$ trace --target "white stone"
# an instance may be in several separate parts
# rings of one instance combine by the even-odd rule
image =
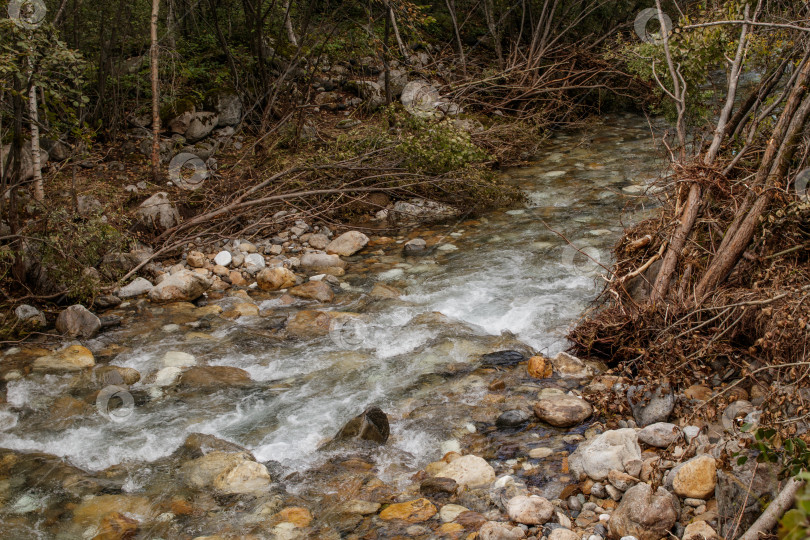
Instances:
[[[148,280],[142,277],[138,277],[127,285],[123,287],[118,291],[117,296],[123,299],[127,299],[149,293],[153,289],[153,284]]]
[[[467,455],[456,459],[438,472],[437,476],[442,477],[450,478],[454,480],[461,486],[472,488],[488,486],[495,480],[495,471],[484,459],[473,455]]]
[[[641,452],[638,442],[636,431],[630,428],[608,431],[579,446],[569,458],[570,469],[576,478],[582,471],[595,481],[604,481],[612,468],[636,476],[640,473],[641,463]]]
[[[226,267],[232,262],[233,258],[230,252],[224,250],[217,253],[214,259],[215,264]]]
[[[154,385],[158,387],[165,387],[173,385],[178,379],[182,371],[180,367],[165,367],[157,372],[155,375]]]

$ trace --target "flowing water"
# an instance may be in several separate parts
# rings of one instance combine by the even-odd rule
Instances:
[[[612,247],[624,225],[641,219],[655,201],[644,192],[662,172],[662,161],[646,121],[634,116],[610,116],[595,122],[582,131],[561,133],[547,141],[532,166],[504,172],[528,197],[520,208],[416,229],[390,239],[381,239],[351,259],[334,304],[324,307],[301,301],[291,304],[278,293],[250,293],[263,315],[232,320],[202,315],[194,305],[156,306],[135,300],[114,310],[125,323],[88,343],[99,363],[135,368],[144,377],[127,391],[132,400],[119,416],[100,414],[95,406],[64,417],[59,401],[64,395],[85,396],[100,385],[88,375],[31,375],[6,383],[5,404],[0,405],[0,448],[58,456],[79,475],[84,474],[111,493],[144,494],[153,498],[172,488],[173,456],[191,432],[204,433],[244,446],[272,470],[274,478],[284,478],[287,491],[311,498],[313,491],[339,490],[323,468],[343,450],[317,450],[349,419],[375,404],[389,415],[392,435],[388,443],[367,457],[381,481],[403,488],[415,472],[447,451],[475,443],[483,453],[491,442],[492,402],[486,402],[491,377],[475,370],[481,354],[507,349],[553,355],[567,347],[565,332],[599,292]],[[0,482],[0,532],[4,523],[20,537],[59,537],[61,514],[53,509],[77,494],[65,488],[64,475],[29,468]],[[199,365],[240,367],[250,374],[251,383],[200,388],[161,388],[150,383],[149,374],[159,370],[168,351],[190,353]],[[299,340],[283,339],[281,320],[302,309],[327,309],[359,314],[325,335]],[[412,237],[426,238],[431,248],[427,256],[403,257],[402,244]],[[400,298],[382,298],[369,294],[378,281],[402,291]],[[536,431],[522,434],[549,446],[566,433]],[[227,310],[246,298],[228,295],[211,301]],[[515,395],[536,393],[538,387],[517,378]],[[489,451],[488,458],[508,462],[512,455]],[[185,525],[178,528],[191,536],[205,532]],[[547,474],[542,484],[555,485]],[[238,519],[227,512],[222,521]]]

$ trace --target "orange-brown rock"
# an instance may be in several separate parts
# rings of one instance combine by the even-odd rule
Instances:
[[[437,509],[431,502],[424,498],[421,498],[406,502],[391,504],[380,513],[380,518],[384,520],[401,520],[410,523],[417,523],[426,521],[432,517],[437,513]]]
[[[541,356],[532,356],[528,362],[528,372],[530,376],[538,379],[547,378],[552,375],[553,369],[551,362]]]

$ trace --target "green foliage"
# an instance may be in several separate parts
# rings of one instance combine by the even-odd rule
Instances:
[[[443,174],[463,169],[473,164],[490,160],[488,154],[472,142],[470,134],[457,128],[452,121],[447,119],[437,122],[433,122],[415,117],[410,117],[405,122],[410,132],[404,139],[398,150],[403,158],[405,167],[412,172],[432,174]]]
[[[118,227],[111,225],[107,217],[108,212],[96,212],[83,219],[77,219],[63,207],[50,213],[41,232],[31,240],[38,254],[40,263],[53,285],[62,290],[67,290],[70,297],[80,301],[88,301],[98,293],[99,277],[97,273],[89,270],[99,267],[105,255],[113,252],[128,251],[129,242]],[[121,276],[107,276],[114,278]]]
[[[780,521],[778,532],[778,536],[780,540],[804,540],[810,537],[810,490],[805,486],[796,496],[795,508],[786,512]],[[806,481],[810,479],[810,474],[804,473],[799,475],[799,478]]]
[[[796,476],[810,468],[810,451],[807,444],[803,439],[795,437],[782,440],[777,431],[771,428],[764,428],[760,427],[753,431],[754,439],[750,447],[760,452],[757,457],[757,462],[776,463],[781,463],[784,476]],[[747,457],[735,455],[738,465],[742,465],[747,461]],[[745,424],[741,427],[741,431],[746,432],[751,430],[753,426],[749,424]]]

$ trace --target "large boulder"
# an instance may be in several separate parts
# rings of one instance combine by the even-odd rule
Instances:
[[[193,114],[185,133],[185,137],[188,142],[194,143],[208,136],[217,125],[219,119],[217,113],[207,112],[198,112]]]
[[[180,216],[177,210],[169,198],[168,192],[158,192],[147,199],[140,205],[136,211],[136,217],[146,227],[159,231],[163,231],[177,225],[180,221]]]
[[[364,234],[358,231],[348,231],[331,241],[326,247],[327,254],[336,254],[342,256],[350,256],[359,251],[368,244],[369,238]]]
[[[101,328],[101,322],[99,318],[80,304],[76,304],[69,307],[60,313],[56,321],[56,327],[58,331],[64,335],[71,337],[81,337],[87,339],[94,337]]]
[[[401,95],[401,101],[404,107],[409,113],[419,117],[427,118],[433,117],[436,113],[436,103],[440,100],[440,96],[436,88],[425,81],[418,80],[407,83],[403,88]]]
[[[669,537],[668,531],[674,526],[679,516],[680,509],[677,498],[660,486],[654,493],[649,484],[641,483],[627,490],[622,498],[620,503],[612,515],[609,522],[609,533],[611,538],[618,539],[629,536],[633,536],[639,540],[658,540]]]
[[[215,92],[206,97],[206,104],[217,113],[218,117],[217,123],[217,127],[234,126],[238,124],[242,115],[242,103],[240,97],[234,93],[224,92]]]
[[[400,70],[394,69],[389,71],[389,82],[392,98],[395,99],[399,98],[408,82],[407,72]],[[385,72],[383,71],[378,78],[377,83],[382,90],[383,95],[385,92]]]
[[[633,476],[638,476],[642,465],[640,448],[635,430],[630,428],[606,431],[591,440],[580,445],[569,457],[569,465],[571,472],[578,476],[583,473],[595,481],[602,481],[607,479],[610,471],[614,469],[622,472],[626,472]]]
[[[81,370],[95,366],[94,356],[90,350],[80,345],[74,345],[64,349],[42,357],[37,358],[34,362],[33,367],[34,371],[57,372],[68,372]]]
[[[718,530],[723,538],[733,539],[738,537],[752,525],[762,512],[762,501],[773,499],[779,491],[781,466],[777,463],[758,463],[756,459],[756,451],[749,450],[743,455],[749,459],[741,465],[735,459],[731,460],[729,471],[717,471],[717,483],[715,494],[717,500]]]
[[[541,399],[534,405],[534,411],[539,419],[555,427],[567,427],[578,425],[591,416],[593,410],[591,405],[583,399],[575,396],[565,395],[559,395]]]
[[[460,486],[471,488],[485,487],[492,483],[496,477],[494,469],[483,458],[473,455],[466,455],[454,460],[438,472],[436,476],[453,479]]]
[[[296,275],[290,270],[283,267],[276,267],[272,268],[266,268],[260,271],[256,276],[258,288],[267,291],[273,291],[281,289],[286,289],[294,286],[296,282]]]
[[[168,126],[169,130],[174,134],[185,135],[190,126],[195,114],[195,110],[192,109],[184,112],[169,121]]]
[[[379,407],[370,407],[347,423],[335,437],[335,441],[352,440],[364,440],[373,442],[379,444],[385,444],[390,434],[390,429],[387,416]]]
[[[148,294],[149,299],[155,302],[163,302],[192,301],[198,298],[209,289],[211,285],[211,281],[207,278],[195,272],[183,269],[167,277],[157,285],[150,290]]]
[[[21,174],[20,181],[24,182],[32,179],[34,175],[31,141],[26,141],[22,147],[21,164],[20,170]],[[5,166],[7,157],[11,149],[11,145],[2,145],[0,148],[0,158]],[[49,159],[49,154],[44,148],[40,148],[40,167],[44,168]]]

